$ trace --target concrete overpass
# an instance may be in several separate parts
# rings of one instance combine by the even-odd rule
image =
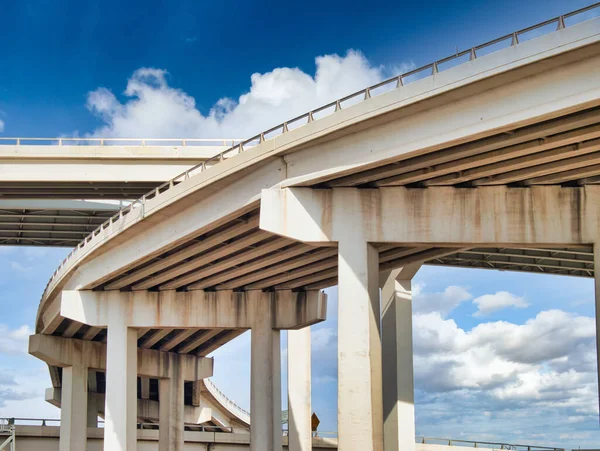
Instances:
[[[571,25],[571,21],[586,14],[590,7],[478,46],[371,87],[283,123],[229,149],[180,176],[152,190],[98,227],[69,254],[50,280],[41,301],[36,325],[37,341],[51,334],[69,341],[107,342],[107,349],[105,450],[135,449],[137,353],[142,352],[203,356],[205,334],[217,334],[220,345],[243,330],[252,329],[250,450],[281,449],[280,412],[279,331],[289,329],[289,367],[290,449],[310,450],[310,337],[307,325],[324,320],[324,299],[319,290],[337,283],[339,288],[338,337],[338,446],[342,451],[415,449],[410,280],[422,263],[495,268],[591,277],[600,251],[600,186],[600,147],[600,18]],[[170,431],[159,443],[160,449],[183,449],[182,377],[161,376],[161,430]],[[82,409],[87,400],[82,368],[61,360],[71,377],[61,393]],[[85,433],[72,412],[63,408],[63,443],[85,444]],[[525,38],[550,27],[552,32],[529,40]]]
[[[92,230],[130,201],[138,198],[148,191],[241,141],[226,139],[135,139],[67,138],[0,138],[0,245],[37,245],[73,247]]]

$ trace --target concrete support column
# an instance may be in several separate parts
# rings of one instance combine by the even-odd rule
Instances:
[[[340,238],[339,245],[338,272],[338,291],[339,295],[338,310],[338,450],[343,451],[383,451],[383,427],[381,350],[378,266],[378,251],[361,236],[353,231],[352,225],[348,224],[346,236]]]
[[[64,367],[62,373],[61,408],[61,419],[59,451],[83,450],[87,449],[87,427],[86,418],[83,412],[87,412],[87,392],[88,370],[85,366],[79,365]]]
[[[415,447],[414,390],[413,367],[412,322],[412,302],[411,279],[421,265],[417,264],[404,268],[387,272],[382,278],[382,291],[381,295],[382,315],[382,351],[384,432],[384,451],[414,451]]]
[[[91,369],[88,373],[88,385],[87,408],[87,427],[96,428],[98,427],[98,412],[100,407],[102,407],[98,404],[97,383],[97,373]]]
[[[143,376],[139,379],[141,379],[141,398],[144,399],[149,399],[150,397],[150,378],[148,377]]]
[[[87,422],[87,427],[92,428],[98,428],[98,422],[97,420],[98,416],[98,394],[93,392],[88,392],[87,399],[87,416],[86,414],[87,419],[86,424]]]
[[[248,291],[253,320],[251,332],[251,410],[250,451],[281,451],[282,447],[281,412],[281,376],[280,331],[272,329],[273,313],[271,298],[271,293],[264,293],[259,290]]]
[[[137,330],[127,327],[126,303],[112,299],[108,301],[116,301],[109,307],[107,331],[106,382],[105,412],[104,451],[135,451],[137,444]]]
[[[595,272],[594,270],[595,280],[595,309],[596,331],[596,340],[597,362],[598,383],[600,384],[600,242],[594,242],[594,264]],[[599,404],[600,402],[600,388],[599,390]]]
[[[184,447],[184,392],[183,363],[182,356],[174,355],[170,358],[171,370],[171,378],[159,379],[159,451],[183,451]]]
[[[312,412],[311,403],[311,339],[310,326],[302,329],[288,331],[288,403],[289,419],[288,423],[289,429],[289,451],[311,451],[312,445],[311,416]]]

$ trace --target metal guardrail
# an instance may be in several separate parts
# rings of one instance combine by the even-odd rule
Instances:
[[[225,147],[234,146],[244,140],[242,139],[214,139],[208,138],[204,139],[158,138],[64,138],[60,137],[50,138],[37,137],[33,138],[23,137],[0,137],[0,145],[52,145],[65,146],[69,145],[78,146],[85,145],[114,146],[132,145],[139,146],[168,145],[167,144],[178,146],[214,146]]]
[[[16,426],[30,426],[53,427],[60,427],[61,419],[31,418],[0,418],[0,434],[13,433]],[[208,425],[191,425],[187,424],[186,426],[202,432],[233,432],[233,428]],[[159,429],[159,424],[155,423],[137,422],[137,429]],[[98,425],[102,425],[106,422],[102,420],[98,420]],[[0,446],[0,451],[3,449]]]
[[[447,439],[428,437],[416,437],[416,443],[427,444],[438,444],[450,446],[460,446],[478,448],[487,448],[504,450],[523,451],[565,451],[564,448],[529,445],[512,444],[499,442],[476,441]]]
[[[438,444],[450,446],[461,446],[477,448],[488,448],[504,450],[523,451],[566,451],[563,448],[529,445],[512,444],[500,442],[457,440],[445,438],[438,438],[419,436],[416,439],[416,443],[425,444]],[[39,423],[39,426],[49,426],[49,424],[59,426],[61,419],[27,418],[0,418],[0,433],[13,432],[17,422],[26,423]],[[337,431],[318,431],[313,433],[313,437],[328,438],[337,438]],[[197,427],[206,432],[217,432],[224,429],[218,426],[212,426],[198,425]],[[138,423],[138,429],[155,429],[160,426],[156,423]],[[226,399],[229,399],[219,391],[214,384],[205,379],[204,382],[209,382],[210,386]],[[282,433],[284,436],[288,435],[288,431],[283,428]],[[238,407],[243,412],[249,415],[247,411]],[[103,424],[103,421],[98,422]]]
[[[164,183],[122,209],[92,232],[74,249],[67,256],[56,269],[48,283],[44,292],[43,297],[60,270],[73,256],[77,250],[82,248],[103,230],[137,208],[141,208],[143,217],[145,202],[169,190],[179,183],[189,179],[191,174],[197,174],[205,171],[229,157],[237,155],[254,146],[287,133],[291,130],[336,113],[348,106],[363,102],[375,96],[400,88],[406,84],[451,68],[468,61],[476,59],[481,56],[491,52],[516,45],[524,41],[566,28],[568,24],[568,19],[578,16],[600,7],[600,2],[591,5],[500,37],[469,49],[457,52],[447,57],[378,83],[317,108],[271,128],[253,137],[240,142],[191,168],[169,181]],[[460,59],[468,56],[465,62]]]

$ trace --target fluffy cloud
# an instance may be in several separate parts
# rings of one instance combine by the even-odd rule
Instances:
[[[433,312],[438,312],[444,317],[462,303],[472,299],[472,295],[464,288],[459,286],[449,286],[442,292],[429,293],[424,291],[425,284],[417,283],[413,285],[413,310],[421,314]]]
[[[168,74],[164,69],[144,68],[137,69],[128,81],[124,94],[129,99],[122,104],[111,91],[102,87],[88,93],[86,107],[106,124],[94,132],[95,136],[113,137],[180,138],[187,137],[216,138],[245,138],[307,111],[382,80],[384,76],[384,68],[372,66],[360,52],[349,50],[345,56],[333,55],[320,56],[315,59],[316,71],[314,77],[296,68],[277,68],[264,74],[256,73],[251,76],[251,85],[248,92],[242,95],[236,100],[225,97],[220,99],[207,114],[203,114],[196,108],[195,99],[185,92],[168,84]],[[411,65],[402,65],[403,70]]]
[[[515,295],[505,291],[501,291],[494,294],[488,294],[478,297],[473,300],[473,303],[477,305],[478,310],[473,316],[485,316],[496,311],[509,307],[520,308],[525,308],[530,305],[521,297],[515,296]]]
[[[16,329],[12,329],[5,325],[0,324],[0,353],[7,354],[13,354],[26,353],[28,346],[28,336],[34,333],[28,326],[24,325]]]

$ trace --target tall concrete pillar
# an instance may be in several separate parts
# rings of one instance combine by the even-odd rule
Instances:
[[[339,240],[338,278],[338,450],[343,451],[383,451],[383,425],[381,347],[378,266],[378,251],[360,236],[352,236],[352,226],[348,225],[348,234]]]
[[[85,366],[79,365],[63,367],[62,376],[61,405],[61,421],[59,447],[59,451],[83,450],[87,449],[87,427],[86,418],[83,413],[87,411],[87,390],[88,370]]]
[[[107,353],[104,442],[104,451],[135,451],[137,444],[137,330],[127,327],[126,302],[115,302],[109,307],[107,333]]]
[[[289,451],[311,451],[312,447],[311,416],[312,412],[311,405],[311,339],[310,326],[302,329],[288,331],[288,406],[289,416],[288,420],[289,434]]]
[[[159,451],[183,451],[184,447],[184,383],[182,363],[183,356],[177,355],[173,355],[170,359],[172,374],[170,378],[159,379]]]
[[[282,447],[281,412],[281,374],[280,331],[272,329],[273,320],[272,315],[271,294],[256,290],[248,292],[253,321],[251,332],[251,410],[250,451],[281,451]]]
[[[415,446],[414,389],[413,366],[412,323],[412,302],[411,279],[421,265],[419,264],[386,273],[383,278],[381,298],[382,312],[382,351],[384,432],[384,451],[414,451]]]
[[[596,342],[597,360],[597,364],[598,382],[600,387],[600,242],[596,242],[594,245],[594,264],[595,286],[595,309],[596,331]],[[599,404],[600,402],[600,389],[599,390]]]

